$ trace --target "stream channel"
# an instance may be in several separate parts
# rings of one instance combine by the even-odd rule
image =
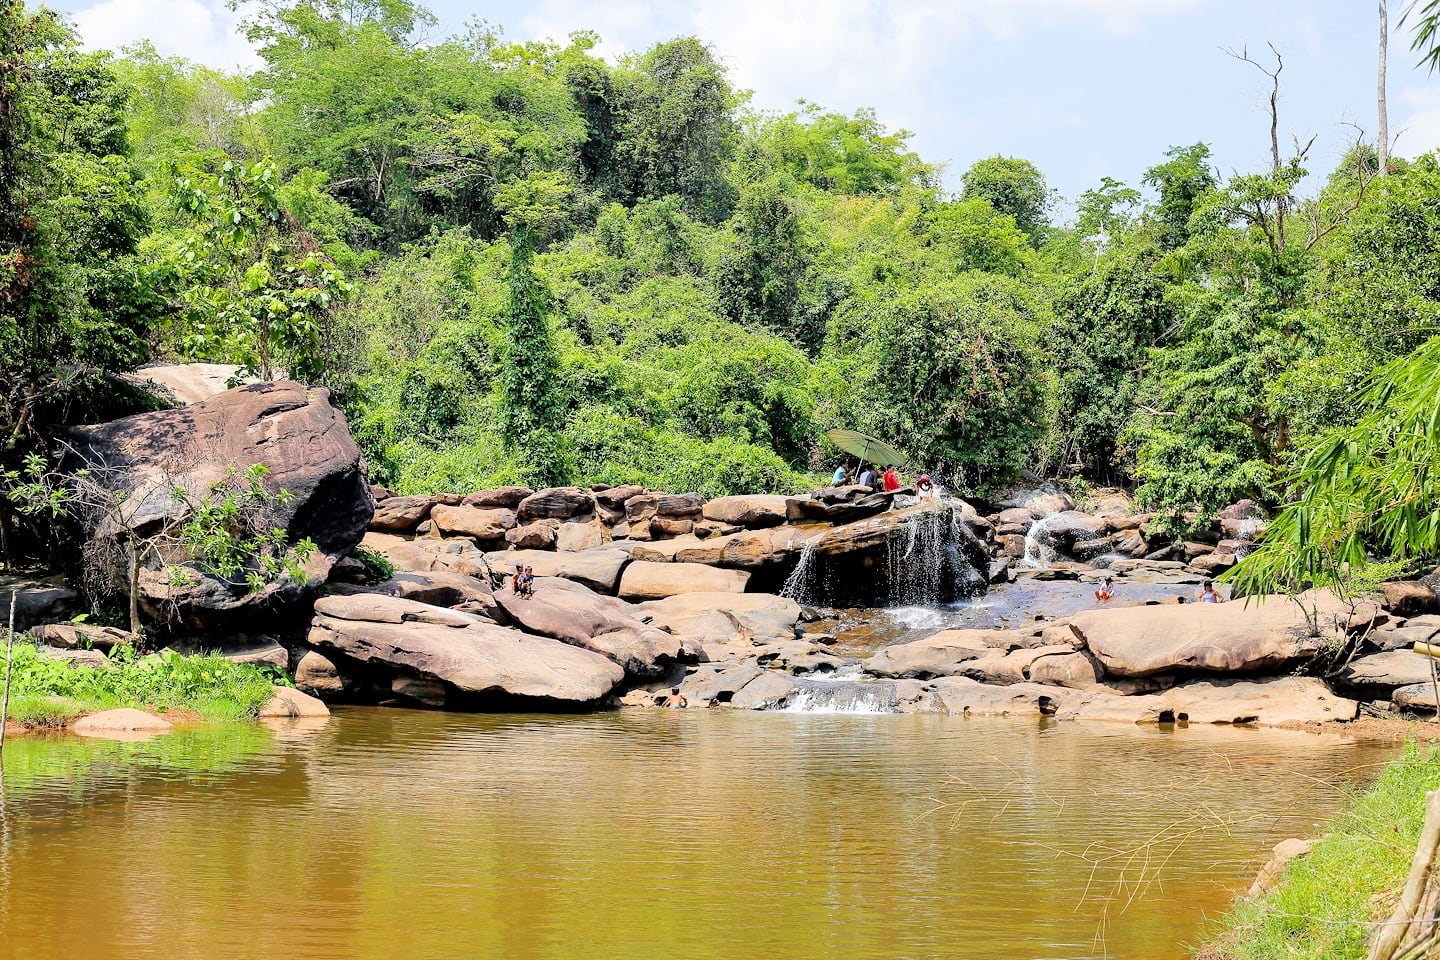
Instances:
[[[242,725],[185,729],[142,743],[27,736],[8,743],[0,831],[0,957],[45,960],[324,958],[566,958],[989,958],[1179,958],[1249,882],[1277,840],[1310,833],[1342,803],[1341,782],[1369,782],[1395,749],[1296,732],[1212,727],[1170,728],[911,715],[629,710],[591,715],[469,715],[341,707],[328,720],[271,728]]]

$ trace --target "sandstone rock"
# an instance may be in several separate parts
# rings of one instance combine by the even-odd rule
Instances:
[[[694,531],[694,522],[689,519],[681,519],[657,516],[649,522],[650,531],[653,537],[672,537],[690,534]]]
[[[641,601],[659,599],[685,593],[743,592],[750,577],[748,572],[715,568],[699,564],[683,563],[656,563],[636,561],[626,567],[620,581],[618,593],[622,598]]]
[[[762,642],[794,638],[802,610],[795,601],[770,594],[725,592],[721,593],[688,593],[636,604],[633,608],[635,615],[678,636],[689,638],[707,646],[736,639]]]
[[[536,577],[559,577],[576,582],[601,593],[614,594],[620,581],[621,572],[631,559],[623,550],[608,547],[603,549],[582,551],[577,553],[554,553],[532,550],[518,550],[487,553],[486,559],[497,574],[510,577],[517,564],[532,566]]]
[[[602,547],[610,542],[611,535],[607,527],[598,520],[587,522],[572,522],[561,524],[558,531],[555,548],[563,552],[575,552]]]
[[[688,673],[681,685],[681,692],[691,706],[707,706],[730,703],[740,689],[766,672],[752,661],[740,663],[701,663]]]
[[[1307,855],[1313,847],[1314,841],[1310,839],[1291,838],[1281,841],[1272,848],[1272,856],[1262,868],[1246,894],[1247,898],[1254,898],[1262,895],[1275,887],[1279,882],[1285,867],[1289,862],[1299,857]]]
[[[492,541],[504,539],[508,531],[513,530],[517,524],[516,514],[509,509],[499,508],[490,509],[464,505],[456,506],[437,505],[431,510],[430,518],[434,526],[443,536],[456,535],[483,541]]]
[[[554,548],[558,539],[559,521],[552,519],[544,519],[527,523],[505,532],[504,539],[518,550],[548,550]]]
[[[266,524],[282,530],[290,543],[309,537],[319,549],[307,569],[308,583],[275,582],[258,591],[205,576],[194,586],[179,588],[154,571],[142,576],[141,603],[151,617],[162,622],[178,622],[192,629],[214,629],[224,624],[253,620],[257,612],[275,613],[300,607],[325,579],[331,565],[358,545],[374,513],[374,503],[362,472],[360,453],[326,390],[283,381],[233,389],[184,408],[145,413],[98,425],[72,429],[68,434],[72,451],[65,464],[68,469],[88,468],[112,488],[126,493],[125,525],[143,536],[187,519],[190,511],[172,492],[177,485],[200,497],[234,471],[262,463],[270,472],[264,482],[269,489],[289,491],[289,500],[273,504]],[[129,538],[111,516],[88,529],[85,535],[103,544]]]
[[[1396,688],[1418,684],[1429,684],[1431,679],[1429,658],[1412,650],[1402,649],[1360,657],[1353,660],[1339,671],[1333,679],[1338,689],[1361,695],[1365,699],[1387,699]]]
[[[1358,712],[1358,702],[1334,695],[1322,680],[1310,677],[1284,677],[1264,681],[1232,680],[1197,681],[1177,686],[1162,693],[1120,697],[1096,695],[1058,714],[1059,719],[1104,719],[1138,723],[1171,722],[1274,725],[1297,723],[1353,720]]]
[[[487,698],[502,697],[536,699],[576,704],[595,704],[609,694],[624,678],[623,670],[605,656],[549,638],[532,636],[452,611],[392,598],[326,597],[318,601],[308,643],[323,650],[332,650],[360,663],[443,682],[460,694]]]
[[[1029,510],[1033,518],[1038,519],[1056,513],[1073,510],[1076,506],[1075,501],[1062,489],[1054,483],[1046,482],[1033,486],[1017,486],[1001,492],[996,503],[1003,508],[1023,508]]]
[[[493,592],[487,579],[453,572],[443,569],[422,572],[400,571],[388,580],[356,590],[348,590],[343,592],[369,593],[400,598],[442,607],[454,607],[464,604],[473,604],[482,609],[489,610],[495,607]]]
[[[645,492],[643,487],[634,484],[612,487],[603,491],[595,492],[595,498],[598,504],[614,509],[618,508],[623,509],[629,500]]]
[[[450,698],[445,684],[433,679],[400,675],[396,675],[391,679],[390,690],[396,696],[413,701],[423,706],[439,709],[445,708]]]
[[[10,602],[13,593],[16,601],[15,622],[17,632],[42,623],[66,620],[80,611],[79,593],[66,585],[64,579],[60,576],[35,578],[13,575],[0,575],[0,616],[8,621]]]
[[[560,487],[540,490],[521,501],[516,511],[521,520],[532,520],[549,518],[563,520],[592,513],[594,509],[594,496],[590,491],[575,487]]]
[[[693,493],[659,495],[655,507],[655,515],[662,518],[689,519],[699,518],[702,514],[705,501],[699,494]]]
[[[375,512],[370,522],[370,529],[385,532],[400,532],[413,530],[423,521],[427,519],[435,502],[434,497],[415,495],[416,496],[390,497],[377,503]]]
[[[1396,688],[1391,695],[1392,703],[1403,710],[1414,710],[1435,712],[1436,706],[1434,686],[1427,678],[1426,682],[1410,684]]]
[[[1393,621],[1376,628],[1367,638],[1370,645],[1379,651],[1402,650],[1411,649],[1416,642],[1432,643],[1440,632],[1440,616],[1430,615],[1423,615],[1397,622]]]
[[[1434,590],[1425,584],[1413,581],[1404,581],[1383,584],[1384,608],[1397,615],[1407,617],[1440,612],[1440,602]]]
[[[1055,685],[1084,690],[1097,688],[1104,676],[1104,670],[1097,660],[1082,652],[1058,652],[1035,658],[1029,666],[1027,679],[1037,683]]]
[[[1207,576],[1216,576],[1228,570],[1238,562],[1233,554],[1217,552],[1196,557],[1189,565]]]
[[[943,631],[927,638],[902,644],[894,644],[883,648],[862,664],[864,671],[873,675],[886,677],[928,679],[934,677],[958,675],[965,664],[986,655],[997,647],[1003,655],[1005,648],[1004,631],[959,629]]]
[[[1002,510],[997,516],[998,523],[1024,529],[1016,532],[1022,533],[1031,526],[1035,519],[1032,513],[1028,508],[1020,507],[1013,507]]]
[[[648,530],[649,521],[655,517],[659,496],[654,494],[642,493],[629,497],[624,503],[626,519],[632,527],[643,526]]]
[[[956,676],[937,679],[933,685],[934,696],[940,708],[948,713],[971,716],[1013,716],[1032,717],[1053,716],[1063,705],[1083,701],[1083,694],[1063,688],[1024,682],[1001,686],[982,683],[970,678]]]
[[[71,725],[70,729],[78,735],[90,737],[108,737],[115,734],[138,733],[154,734],[172,729],[172,724],[165,720],[142,711],[129,708],[102,711],[83,717]]]
[[[493,509],[500,508],[514,511],[524,499],[529,497],[535,492],[528,487],[512,486],[478,491],[465,496],[460,502],[466,506]]]
[[[136,635],[117,628],[81,623],[64,623],[60,624],[46,624],[30,627],[27,632],[38,641],[54,647],[66,649],[93,649],[108,653],[116,646],[134,647],[139,639]],[[8,616],[8,594],[0,593],[0,616]]]
[[[885,494],[873,494],[854,501],[828,502],[812,497],[786,498],[786,521],[790,523],[812,523],[847,524],[880,514],[891,509],[892,497]],[[862,491],[868,488],[854,488]]]
[[[347,678],[343,676],[333,662],[318,651],[308,650],[301,657],[296,666],[294,677],[296,685],[299,689],[315,694],[339,694],[345,691],[349,685]]]
[[[67,663],[74,666],[80,666],[96,669],[106,669],[111,665],[106,655],[97,650],[87,649],[75,649],[50,646],[41,644],[35,647],[37,655],[44,659],[53,660]]]
[[[144,367],[122,377],[126,380],[165,400],[171,400],[181,406],[191,405],[223,393],[235,386],[253,384],[261,382],[258,378],[244,374],[241,366],[230,364],[199,363],[161,364]]]
[[[676,637],[640,621],[623,601],[588,591],[566,590],[538,585],[532,598],[523,598],[503,590],[496,598],[513,623],[527,631],[600,653],[620,665],[630,677],[649,678],[661,675],[683,656],[682,642]]]
[[[765,671],[744,685],[730,700],[729,705],[735,708],[742,709],[759,710],[780,708],[800,687],[799,683],[793,678],[771,671]]]
[[[955,675],[965,676],[988,683],[1010,684],[1032,679],[1029,675],[1032,665],[1039,659],[1059,654],[1069,654],[1073,649],[1068,646],[1019,648],[1007,652],[1002,649],[991,649],[975,659],[960,662],[954,671]]]
[[[258,716],[263,719],[328,717],[331,713],[322,701],[293,688],[276,686],[270,700],[260,708]]]
[[[257,638],[243,645],[221,648],[215,652],[223,658],[235,663],[272,666],[282,670],[289,670],[289,651],[272,638]]]
[[[1315,655],[1321,641],[1306,635],[1306,625],[1298,605],[1283,598],[1273,597],[1263,602],[1140,606],[1087,611],[1071,616],[1071,623],[1110,675],[1134,677],[1176,670],[1234,672],[1278,669]],[[1323,612],[1338,613],[1343,605],[1330,594],[1304,594],[1304,599],[1317,605]]]
[[[778,495],[738,495],[718,498],[707,502],[702,509],[705,519],[747,528],[760,528],[778,526],[784,523],[786,518],[786,498]]]

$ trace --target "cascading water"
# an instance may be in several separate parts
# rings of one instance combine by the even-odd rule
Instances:
[[[794,712],[832,714],[890,714],[898,712],[898,698],[893,684],[871,682],[841,681],[812,683],[797,691],[778,709],[782,712]]]
[[[886,570],[889,588],[889,598],[892,605],[911,606],[942,602],[947,576],[954,577],[957,564],[956,538],[952,530],[953,510],[921,512],[907,519],[904,536],[890,541],[886,547]]]
[[[1054,545],[1054,538],[1049,535],[1050,528],[1058,521],[1060,515],[1057,511],[1033,522],[1026,534],[1024,543],[1025,551],[1019,566],[1030,569],[1039,569],[1047,567],[1056,560],[1058,555]]]
[[[802,603],[812,602],[816,591],[817,569],[814,555],[819,538],[814,536],[803,544],[796,566],[787,579],[779,592],[780,596]]]

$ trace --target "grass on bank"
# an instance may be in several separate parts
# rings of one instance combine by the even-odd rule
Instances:
[[[1371,924],[1390,915],[1406,879],[1423,824],[1426,793],[1440,787],[1440,750],[1421,750],[1412,742],[1369,790],[1354,797],[1309,854],[1291,863],[1278,886],[1265,896],[1238,904],[1221,922],[1201,956],[1215,960],[1272,960],[1280,957],[1301,960],[1364,960]]]
[[[189,711],[208,721],[235,721],[253,718],[272,695],[275,683],[289,683],[278,671],[247,664],[239,664],[214,655],[185,656],[168,651],[140,656],[125,648],[116,648],[104,669],[44,658],[30,643],[17,642],[13,649],[10,721],[28,727],[61,727],[80,714],[126,706],[158,713]],[[3,656],[0,656],[0,677],[3,677]]]

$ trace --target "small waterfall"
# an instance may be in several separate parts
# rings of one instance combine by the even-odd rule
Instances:
[[[1046,568],[1057,559],[1057,552],[1054,547],[1052,538],[1046,536],[1059,513],[1052,513],[1032,523],[1025,537],[1025,552],[1020,564],[1021,568],[1036,569]]]
[[[967,535],[960,527],[958,511],[953,506],[917,513],[906,519],[904,535],[889,542],[886,549],[886,568],[889,606],[919,606],[943,603],[984,588],[984,584],[975,582],[977,574],[960,552],[959,546]]]
[[[798,690],[779,708],[781,712],[835,714],[892,714],[898,712],[898,699],[893,683],[845,681],[830,683],[813,683]]]
[[[787,579],[779,592],[779,596],[794,600],[798,603],[805,604],[815,602],[817,567],[814,556],[819,537],[812,537],[803,544],[796,566]]]

